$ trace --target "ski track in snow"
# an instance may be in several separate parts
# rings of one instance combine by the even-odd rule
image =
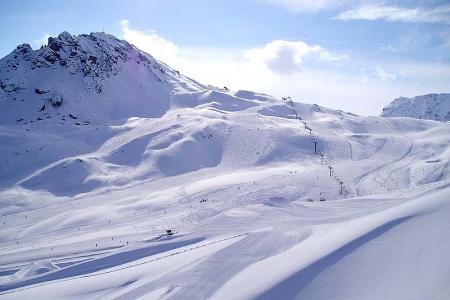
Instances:
[[[377,174],[380,173],[386,172],[385,170],[386,168],[390,168],[394,163],[399,162],[404,159],[410,154],[412,150],[414,145],[412,141],[408,139],[409,144],[406,149],[401,152],[405,152],[402,154],[400,153],[399,157],[395,158],[391,161],[386,163],[386,162],[382,163],[381,165],[370,171],[359,176],[354,180],[355,184],[360,184],[362,180],[363,181],[368,181],[373,180],[380,184],[382,184],[376,180],[377,178]],[[376,155],[376,152],[375,154],[368,158],[369,159]],[[385,147],[387,142],[385,143],[384,143],[382,147]],[[377,149],[377,153],[379,152]]]

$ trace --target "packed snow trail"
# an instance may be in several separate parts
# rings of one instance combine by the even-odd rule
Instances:
[[[13,284],[0,285],[0,295],[7,294],[9,290],[22,290],[44,285],[81,278],[88,278],[132,268],[141,265],[150,263],[176,255],[184,253],[241,237],[246,234],[242,234],[213,241],[190,247],[185,247],[202,242],[202,238],[164,244],[157,246],[142,247],[105,256],[70,266],[65,268],[59,269],[49,273]],[[169,252],[168,254],[150,260],[142,261],[138,263],[132,263],[135,261],[165,252]],[[181,247],[180,251],[170,252]],[[103,270],[113,268],[113,270],[102,271]],[[114,268],[122,265],[126,265],[118,268]]]

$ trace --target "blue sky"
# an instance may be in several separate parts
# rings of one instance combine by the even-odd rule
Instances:
[[[184,73],[202,82],[222,86],[226,85],[233,89],[250,89],[279,96],[289,95],[298,101],[314,103],[363,114],[378,114],[381,108],[396,97],[436,92],[450,92],[450,1],[415,1],[279,0],[195,0],[80,1],[5,1],[1,2],[0,21],[0,56],[6,55],[19,44],[26,42],[37,48],[50,36],[55,36],[64,31],[77,34],[103,30],[127,40]]]

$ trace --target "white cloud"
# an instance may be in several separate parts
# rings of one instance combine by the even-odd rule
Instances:
[[[318,45],[309,45],[302,41],[292,41],[276,40],[269,43],[262,47],[246,50],[234,51],[230,50],[189,48],[185,47],[181,49],[173,43],[159,36],[152,30],[142,31],[130,28],[130,23],[127,19],[120,22],[123,38],[131,43],[159,59],[167,63],[172,64],[177,68],[187,64],[187,61],[195,61],[200,65],[206,60],[210,62],[213,60],[233,56],[231,60],[244,62],[247,64],[263,64],[272,71],[279,74],[288,74],[300,71],[303,61],[306,59],[335,63],[349,58],[345,55],[337,55],[325,49]]]
[[[316,12],[321,10],[325,10],[335,8],[341,5],[348,0],[258,0],[282,6],[286,8],[292,12]]]
[[[47,44],[49,36],[50,37],[52,36],[47,33],[45,33],[42,38],[35,40],[32,43],[33,48],[35,48],[35,49]]]
[[[244,89],[265,93],[278,97],[290,95],[296,101],[316,104],[362,114],[378,114],[383,106],[399,96],[412,96],[434,92],[448,92],[448,81],[450,77],[450,67],[446,64],[412,64],[402,63],[379,66],[381,62],[365,61],[352,59],[337,71],[334,65],[348,57],[344,55],[338,55],[318,45],[312,45],[299,41],[292,42],[278,40],[253,49],[204,48],[180,46],[159,36],[153,31],[142,31],[131,29],[129,22],[123,23],[122,37],[165,62],[182,73],[203,83],[220,87],[227,86],[233,90]],[[360,72],[351,70],[351,63],[354,69],[356,65],[376,66]],[[326,62],[318,67],[314,62]],[[280,66],[275,65],[278,61]]]
[[[397,74],[392,72],[386,71],[383,67],[379,66],[374,66],[373,71],[369,71],[364,68],[361,68],[360,71],[361,77],[361,81],[366,83],[370,81],[371,83],[375,80],[380,81],[387,81],[396,80],[397,78]]]
[[[249,50],[246,56],[251,60],[263,62],[272,71],[279,74],[289,74],[300,71],[302,63],[307,57],[311,57],[316,58],[321,61],[330,62],[335,62],[349,58],[345,55],[340,55],[334,54],[323,48],[317,45],[312,46],[302,41],[294,41],[274,40],[263,47]]]
[[[399,52],[398,48],[395,47],[389,44],[389,45],[382,47],[381,46],[381,50],[392,52],[397,53],[395,52]]]
[[[450,24],[450,5],[445,5],[433,8],[409,8],[377,4],[373,4],[369,5],[366,5],[359,8],[346,11],[337,16],[335,19],[344,20],[384,20],[394,22],[394,21],[424,23],[435,23]]]
[[[382,67],[378,66],[376,67],[375,68],[375,73],[378,78],[383,81],[390,80],[394,80],[398,77],[397,76],[395,73],[389,72],[383,69]]]
[[[122,20],[120,22],[122,34],[124,39],[125,39],[140,49],[156,57],[161,60],[170,62],[177,53],[179,48],[173,43],[159,36],[152,30],[142,31],[130,28],[130,24],[129,20]]]

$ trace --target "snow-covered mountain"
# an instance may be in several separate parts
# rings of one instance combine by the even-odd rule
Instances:
[[[389,117],[407,117],[440,121],[450,121],[450,93],[442,93],[440,94],[430,94],[418,96],[412,98],[402,97],[396,99],[390,104],[383,109],[382,116]]]
[[[104,33],[75,36],[63,33],[35,52],[27,45],[20,46],[0,62],[0,299],[68,298],[103,299],[204,299],[287,299],[291,298],[322,299],[447,299],[450,293],[447,283],[450,273],[450,233],[448,229],[450,206],[450,146],[449,123],[408,118],[363,117],[310,104],[305,104],[248,91],[230,91],[200,84],[129,44]]]
[[[175,71],[124,41],[103,33],[92,33],[88,35],[73,36],[65,31],[56,38],[49,38],[47,46],[35,51],[27,44],[20,45],[10,54],[0,61],[0,124],[26,124],[52,118],[64,122],[75,117],[80,124],[104,122],[113,119],[122,119],[130,117],[159,117],[166,113],[170,107],[183,104],[172,98],[172,92],[181,90],[187,92],[197,92],[205,89],[205,87]]]

